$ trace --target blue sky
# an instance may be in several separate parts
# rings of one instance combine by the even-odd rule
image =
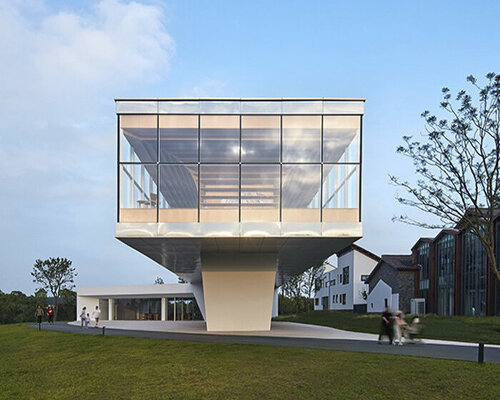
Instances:
[[[117,97],[216,97],[360,97],[367,98],[364,123],[363,206],[364,238],[358,243],[377,254],[407,253],[418,237],[433,233],[390,221],[393,215],[407,212],[394,201],[396,189],[388,183],[388,173],[412,178],[411,163],[394,153],[404,134],[418,135],[425,129],[419,114],[426,109],[438,111],[441,87],[447,86],[456,91],[467,86],[465,79],[470,73],[482,78],[488,71],[500,72],[499,31],[500,3],[496,1],[414,1],[156,1],[134,2],[112,0],[90,1],[24,1],[0,0],[0,95],[0,187],[0,291],[22,290],[29,293],[36,289],[29,276],[35,259],[56,256],[71,258],[78,271],[77,285],[152,283],[157,275],[172,283],[176,277],[113,238],[116,208],[116,131],[113,99]]]

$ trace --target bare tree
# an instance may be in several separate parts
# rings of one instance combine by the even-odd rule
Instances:
[[[323,263],[320,263],[313,266],[304,272],[303,277],[303,283],[302,288],[303,292],[306,296],[307,300],[311,298],[315,291],[316,280],[319,276],[319,272],[323,270]],[[310,311],[310,303],[308,300],[307,307],[307,311]]]
[[[282,286],[282,291],[284,296],[288,297],[292,302],[294,304],[295,312],[299,312],[299,303],[302,292],[303,282],[303,272],[302,274],[294,275],[289,278]]]
[[[494,230],[495,209],[499,207],[500,191],[499,167],[500,157],[500,76],[489,72],[486,83],[482,88],[473,76],[469,76],[467,80],[476,94],[475,98],[464,90],[460,90],[453,101],[449,88],[442,88],[443,99],[440,105],[448,119],[440,119],[428,111],[421,113],[426,123],[426,131],[421,142],[414,139],[410,136],[403,136],[404,145],[398,147],[397,152],[412,159],[418,179],[415,184],[390,175],[390,181],[406,190],[407,197],[396,197],[399,202],[437,217],[438,223],[429,223],[402,215],[392,219],[429,229],[452,227],[468,230],[477,236],[484,247],[491,270],[500,282],[500,276],[495,255]]]
[[[76,275],[76,269],[71,266],[73,262],[65,258],[50,258],[43,261],[39,259],[36,260],[31,273],[33,277],[33,282],[40,284],[45,289],[51,293],[54,298],[54,305],[55,311],[54,316],[54,320],[57,320],[58,308],[58,301],[63,289],[72,290],[74,287],[74,279]]]

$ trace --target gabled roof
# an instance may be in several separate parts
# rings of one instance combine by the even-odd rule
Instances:
[[[420,237],[417,242],[413,245],[411,249],[412,251],[416,248],[420,246],[421,243],[430,243],[434,240],[432,238],[426,237]]]
[[[437,234],[433,240],[433,242],[437,242],[440,238],[446,235],[451,235],[455,236],[459,234],[460,232],[459,230],[449,229],[443,229]]]
[[[384,263],[388,265],[397,271],[418,271],[419,269],[412,261],[412,255],[382,255],[380,260],[375,267],[365,282],[369,282],[375,275]]]
[[[461,230],[465,228],[464,218],[468,215],[473,215],[477,214],[476,210],[474,209],[470,209],[468,210],[467,210],[464,216],[458,223],[455,228]],[[493,210],[493,220],[496,221],[500,218],[500,208],[497,208]],[[479,210],[486,212],[487,212],[488,208],[482,208]]]
[[[369,251],[355,244],[352,244],[348,246],[341,250],[336,253],[337,257],[340,257],[345,254],[353,250],[355,250],[377,262],[380,261],[380,257]]]

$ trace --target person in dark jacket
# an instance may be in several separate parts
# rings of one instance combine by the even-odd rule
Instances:
[[[378,339],[378,344],[382,343],[382,338],[383,336],[387,336],[389,340],[389,344],[393,344],[394,337],[393,322],[393,315],[389,307],[386,307],[385,311],[384,312],[381,317],[381,324],[380,331]]]

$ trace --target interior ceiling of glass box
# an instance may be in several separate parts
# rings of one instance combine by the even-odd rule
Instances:
[[[179,165],[174,168],[162,167],[159,183],[155,165],[146,165],[146,169],[159,189],[159,193],[172,208],[197,208],[197,194],[198,182],[197,169],[187,165]],[[239,173],[237,167],[229,165],[203,165],[201,173],[201,206],[219,207],[238,206],[238,197]],[[309,165],[299,165],[285,169],[283,175],[283,206],[290,208],[306,208],[318,193],[320,184],[319,179],[319,170]],[[232,129],[204,129],[200,152],[202,161],[217,162],[239,162],[239,133]],[[193,129],[179,130],[166,130],[160,141],[160,161],[167,163],[198,162],[197,135]],[[313,133],[300,129],[289,132],[283,146],[284,159],[290,161],[315,161],[320,153],[319,144]],[[140,162],[155,162],[157,157],[157,130],[153,128],[123,128],[122,132]],[[276,174],[275,170],[270,169],[262,180],[262,171],[249,171],[245,177],[248,181],[253,179],[255,183],[248,192],[253,194],[253,199],[248,202],[258,206],[269,206],[276,203],[279,196],[279,188],[273,187],[273,177],[268,174]],[[328,153],[328,162],[338,162],[358,133],[356,128],[339,128],[328,133],[324,151]],[[279,162],[279,141],[273,140],[270,146],[260,146],[256,151],[264,150],[258,155],[265,162]],[[265,131],[257,130],[254,141],[266,141]],[[241,146],[252,149],[245,138]],[[245,137],[252,133],[245,131]],[[222,196],[225,201],[218,201]],[[269,136],[273,137],[272,130]]]

